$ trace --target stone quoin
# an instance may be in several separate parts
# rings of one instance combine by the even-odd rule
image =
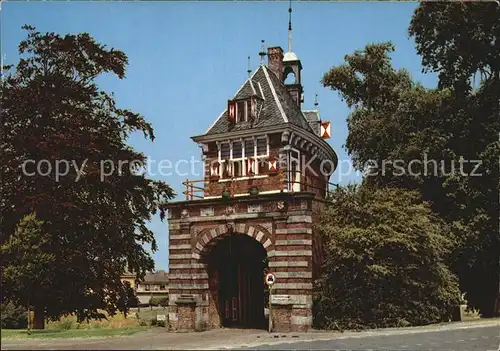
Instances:
[[[271,306],[274,332],[306,331],[312,326],[312,297],[313,281],[317,277],[322,258],[321,238],[314,231],[313,224],[324,208],[329,189],[329,179],[337,164],[337,155],[321,134],[322,121],[317,110],[302,110],[303,97],[301,79],[302,65],[297,55],[291,51],[291,18],[289,24],[289,50],[284,54],[280,47],[267,48],[268,66],[263,63],[253,72],[227,104],[227,108],[204,134],[191,138],[202,147],[205,175],[203,180],[184,182],[186,200],[167,204],[169,233],[169,331],[199,331],[222,327],[245,327],[266,328],[269,302]],[[272,272],[276,278],[273,288],[273,296],[270,302],[265,279],[267,272]]]

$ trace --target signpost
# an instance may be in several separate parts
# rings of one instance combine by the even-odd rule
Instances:
[[[267,285],[269,289],[269,324],[268,329],[269,333],[271,333],[273,325],[272,324],[272,291],[273,285],[275,282],[276,278],[274,274],[270,272],[266,274],[265,278],[265,282]]]

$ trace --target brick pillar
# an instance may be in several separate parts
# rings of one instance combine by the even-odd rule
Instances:
[[[269,261],[270,270],[276,274],[276,282],[274,288],[273,300],[279,304],[276,323],[277,330],[306,331],[312,326],[312,272],[313,268],[312,259],[312,217],[310,200],[293,201],[289,204],[287,220],[276,221],[275,242],[275,253],[273,259]]]
[[[182,295],[176,299],[175,303],[177,306],[177,321],[175,321],[175,330],[179,332],[187,332],[196,330],[196,301],[192,295]]]
[[[273,328],[273,332],[283,333],[292,331],[292,315],[293,301],[291,301],[290,296],[273,295],[271,299],[272,311]]]
[[[184,307],[177,304],[177,300],[183,296],[190,293],[192,264],[191,265],[192,255],[189,213],[184,213],[181,218],[173,218],[169,219],[169,309],[169,330],[178,331],[181,324],[185,324],[185,321],[181,323],[181,318],[185,319],[186,310]]]

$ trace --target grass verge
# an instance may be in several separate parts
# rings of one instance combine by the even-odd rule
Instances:
[[[1,329],[1,338],[6,340],[11,339],[59,339],[82,338],[96,338],[131,335],[140,331],[146,330],[150,327],[138,327],[120,328],[106,328],[84,329],[71,329],[67,330],[55,329],[32,330],[30,335],[25,330]]]

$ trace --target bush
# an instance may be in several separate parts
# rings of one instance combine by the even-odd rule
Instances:
[[[150,298],[149,302],[150,306],[160,306],[164,307],[168,306],[168,302],[169,300],[168,296],[156,296],[158,297],[154,297]]]
[[[448,320],[454,307],[459,303],[459,292],[457,280],[444,263],[452,243],[447,237],[447,228],[432,213],[428,205],[422,202],[418,194],[414,192],[392,189],[372,189],[365,185],[360,187],[350,187],[337,190],[334,194],[335,203],[328,208],[321,223],[316,230],[323,233],[325,254],[321,275],[315,287],[314,304],[314,320],[317,327],[337,330],[392,327],[429,324]]]
[[[27,309],[15,305],[11,302],[2,302],[1,305],[1,329],[23,329],[27,328],[28,324],[27,319]]]
[[[169,298],[167,297],[161,297],[158,302],[159,306],[166,307],[168,306]]]
[[[67,318],[60,320],[58,324],[59,329],[64,330],[69,330],[73,328],[73,320],[70,319],[70,318]]]
[[[164,327],[166,326],[166,322],[164,320],[160,320],[156,322],[156,325],[159,327]]]

